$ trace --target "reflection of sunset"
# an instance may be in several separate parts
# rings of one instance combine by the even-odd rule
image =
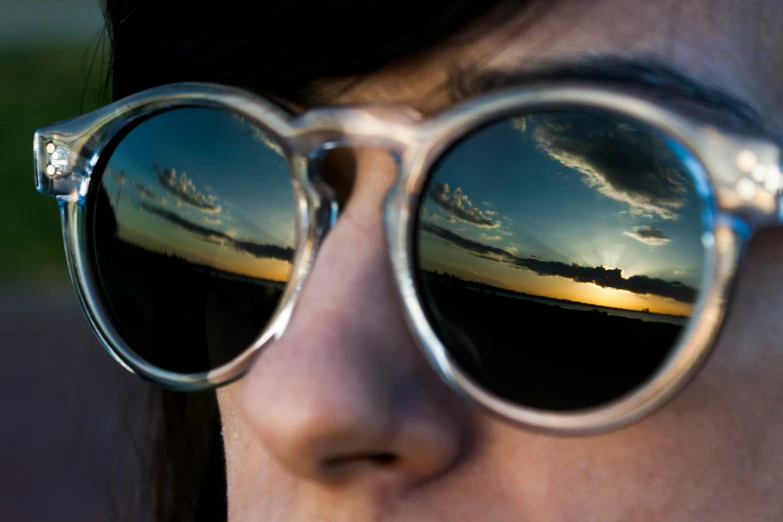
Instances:
[[[239,254],[242,259],[233,259],[233,254],[229,260],[228,256],[217,258],[212,263],[214,267],[221,269],[252,277],[281,282],[287,282],[290,275],[291,268],[291,264],[285,261],[270,259],[255,259],[243,254]],[[222,263],[225,259],[226,263]]]
[[[534,296],[592,306],[675,316],[689,316],[698,294],[703,266],[702,225],[698,195],[678,149],[668,140],[641,125],[610,115],[566,111],[525,117],[524,126],[503,120],[471,135],[440,160],[425,191],[418,224],[419,258],[425,270],[454,276],[467,286],[472,282],[490,287],[472,287],[491,293],[493,288]]]
[[[513,283],[509,285],[511,289],[522,292],[535,294],[547,297],[612,308],[639,311],[646,309],[653,313],[690,316],[691,305],[654,296],[641,296],[628,291],[601,287],[591,283],[578,283],[565,279],[551,277],[552,281],[546,281],[547,278],[540,276],[533,276],[541,281],[540,287],[534,290],[528,286],[524,287],[516,287]]]
[[[181,373],[199,373],[222,366],[250,347],[275,315],[290,277],[296,233],[296,211],[291,175],[284,157],[253,125],[228,112],[211,109],[185,108],[169,110],[141,120],[115,147],[103,171],[95,174],[88,197],[95,266],[99,279],[101,298],[122,338],[142,358],[158,368]]]
[[[647,309],[652,313],[689,316],[692,305],[652,295],[639,295],[623,290],[601,287],[592,283],[579,283],[565,278],[549,276],[541,276],[513,268],[500,266],[496,263],[476,259],[468,265],[445,264],[425,257],[424,268],[428,270],[452,273],[468,281],[474,281],[522,293],[592,305],[636,311]],[[462,260],[463,256],[455,254],[450,256],[451,260]]]
[[[250,123],[225,112],[206,109],[181,109],[163,113],[146,121],[127,135],[113,153],[101,182],[114,213],[118,237],[144,250],[176,257],[197,265],[196,270],[213,269],[254,278],[283,282],[289,279],[295,232],[293,193],[287,163],[270,141]]]
[[[251,277],[283,282],[288,280],[291,269],[291,263],[282,260],[267,258],[257,258],[234,249],[200,240],[173,227],[164,225],[155,229],[156,235],[150,235],[150,229],[142,230],[132,230],[120,227],[119,237],[131,243],[159,253],[181,257],[193,262],[229,272]],[[166,232],[165,228],[173,229]]]
[[[674,315],[690,315],[691,305],[673,300],[652,295],[640,295],[624,290],[602,287],[592,283],[581,283],[560,277],[546,276],[541,276],[514,270],[505,282],[505,286],[510,290],[580,303],[628,310],[641,311],[648,308],[651,313]]]
[[[483,127],[453,146],[435,165],[423,190],[416,223],[414,261],[417,291],[426,317],[452,359],[478,383],[500,397],[535,408],[572,411],[613,401],[652,379],[687,333],[688,319],[698,298],[704,271],[703,223],[699,197],[681,147],[639,122],[625,121],[616,115],[566,110],[559,112],[538,112],[525,116],[523,125],[505,120]]]

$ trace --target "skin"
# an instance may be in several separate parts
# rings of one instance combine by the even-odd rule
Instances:
[[[231,522],[258,520],[347,521],[378,520],[608,521],[783,520],[783,320],[783,277],[783,234],[780,229],[764,230],[752,241],[725,328],[705,368],[672,402],[632,426],[600,436],[563,438],[524,431],[487,416],[447,389],[431,370],[406,329],[395,292],[382,231],[381,201],[393,175],[391,159],[377,151],[360,151],[333,168],[347,201],[340,219],[324,243],[285,335],[262,354],[244,379],[218,392],[224,427]],[[772,20],[783,20],[783,4],[776,1],[689,0],[685,1],[608,0],[553,3],[530,24],[523,15],[494,30],[473,29],[470,47],[452,42],[361,79],[332,102],[403,102],[430,113],[449,102],[438,88],[452,63],[509,68],[526,67],[535,60],[564,60],[587,53],[653,56],[677,66],[697,79],[720,87],[750,102],[778,131],[783,123],[783,31]],[[325,83],[324,96],[339,89]],[[379,454],[395,456],[390,463],[377,458]]]

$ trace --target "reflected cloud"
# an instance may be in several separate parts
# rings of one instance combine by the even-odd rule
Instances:
[[[510,265],[516,268],[527,270],[541,276],[555,276],[570,279],[579,283],[591,283],[606,288],[624,290],[641,295],[654,295],[686,303],[694,303],[697,293],[696,289],[676,281],[668,281],[637,274],[625,279],[620,268],[608,268],[601,266],[582,266],[574,263],[570,264],[556,261],[544,261],[534,255],[520,256],[506,249],[483,244],[464,237],[433,224],[423,222],[420,226],[422,230],[438,237],[480,258]]]
[[[467,195],[462,192],[461,188],[457,188],[452,192],[448,183],[435,183],[434,187],[429,191],[429,198],[436,203],[449,214],[453,223],[453,218],[457,218],[461,220],[475,225],[482,228],[497,228],[501,224],[492,218],[488,213],[474,206]]]
[[[164,198],[156,194],[156,193],[146,186],[138,183],[133,182],[133,186],[141,198],[161,205],[165,205],[168,201]]]
[[[666,237],[662,230],[651,226],[640,226],[634,227],[633,231],[625,231],[623,234],[634,239],[651,246],[660,246],[669,243],[670,239]]]
[[[269,258],[292,262],[294,255],[294,249],[290,247],[283,247],[275,245],[257,243],[251,240],[246,240],[237,239],[236,231],[230,230],[224,232],[207,227],[183,218],[177,214],[161,207],[141,202],[139,209],[151,213],[173,224],[190,232],[204,240],[233,248],[241,252],[245,252],[258,258]]]
[[[190,205],[204,212],[214,213],[218,213],[223,209],[217,202],[216,196],[212,195],[207,195],[197,190],[194,183],[187,176],[185,172],[178,175],[175,168],[161,167],[155,164],[155,169],[158,174],[158,182],[162,187],[173,195],[180,201]]]
[[[437,225],[424,222],[420,224],[420,229],[464,249],[473,254],[499,261],[506,259],[507,256],[511,258],[515,257],[513,254],[503,248],[486,245],[464,237]]]
[[[690,182],[682,164],[661,138],[643,129],[596,115],[567,113],[527,116],[525,125],[514,125],[523,132],[531,132],[538,148],[563,165],[580,173],[584,182],[605,196],[628,205],[631,215],[642,217],[657,217],[667,220],[673,220],[679,217],[678,211],[686,204],[687,187]]]
[[[244,118],[238,118],[244,123],[250,127],[253,135],[256,140],[266,146],[269,150],[282,157],[285,157],[285,153],[281,145],[277,142],[271,139],[269,135],[256,124],[249,120]]]

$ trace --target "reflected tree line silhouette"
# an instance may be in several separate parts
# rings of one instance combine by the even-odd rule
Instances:
[[[561,410],[581,409],[599,404],[627,393],[653,376],[672,350],[682,330],[682,326],[612,315],[598,309],[572,309],[557,305],[557,299],[548,304],[514,296],[528,296],[486,284],[468,281],[453,274],[420,269],[418,274],[421,297],[427,305],[423,308],[457,364],[469,375],[500,396],[531,406]]]
[[[138,354],[151,363],[172,371],[195,373],[214,368],[227,362],[253,343],[273,315],[282,294],[284,283],[228,271],[175,254],[163,252],[121,239],[115,210],[103,184],[99,184],[88,220],[93,232],[93,267],[97,272],[103,302],[115,326]],[[233,246],[213,243],[214,253]]]

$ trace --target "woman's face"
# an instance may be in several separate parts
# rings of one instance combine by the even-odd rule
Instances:
[[[395,165],[384,153],[359,150],[349,162],[335,158],[333,177],[351,190],[338,223],[325,240],[285,335],[263,353],[245,379],[218,391],[227,459],[230,521],[259,520],[377,520],[584,521],[783,520],[783,234],[779,229],[763,231],[752,242],[728,319],[713,356],[691,384],[668,405],[629,428],[598,436],[561,438],[524,431],[488,417],[448,390],[431,370],[407,330],[396,295],[382,231],[381,204]],[[783,3],[776,0],[597,0],[586,2],[555,2],[533,18],[529,12],[462,45],[448,45],[370,76],[334,102],[403,102],[429,113],[450,103],[444,91],[437,89],[452,66],[480,63],[482,69],[533,70],[542,62],[568,63],[599,55],[657,58],[698,81],[720,88],[754,106],[778,132],[783,124]]]

